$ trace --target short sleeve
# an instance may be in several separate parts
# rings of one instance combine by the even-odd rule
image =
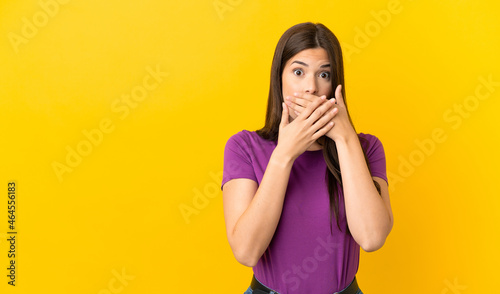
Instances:
[[[246,143],[243,137],[243,133],[241,132],[230,137],[226,143],[224,153],[223,173],[223,177],[221,185],[221,190],[223,189],[223,185],[227,182],[232,179],[241,178],[245,178],[253,180],[258,183],[254,170],[252,163],[252,159],[250,155],[250,149],[249,144]]]
[[[387,173],[386,168],[386,160],[384,148],[380,140],[376,137],[372,135],[365,135],[365,137],[369,143],[365,151],[367,156],[372,177],[379,177],[383,179],[388,183]]]

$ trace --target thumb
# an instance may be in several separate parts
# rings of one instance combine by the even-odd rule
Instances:
[[[336,89],[335,94],[335,98],[337,103],[343,105],[344,105],[344,102],[342,94],[342,86],[343,85],[339,84]]]
[[[288,120],[289,117],[288,108],[284,102],[282,104],[283,111],[282,109],[282,115],[280,125],[280,129],[281,129],[287,125],[288,125],[289,121]]]

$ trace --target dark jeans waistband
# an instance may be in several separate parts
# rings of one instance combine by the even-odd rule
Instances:
[[[255,275],[253,275],[250,287],[253,291],[253,294],[275,294],[273,293],[279,294],[279,293],[273,290],[268,288],[258,281],[255,277]],[[353,281],[344,289],[342,291],[333,293],[334,294],[357,294],[360,289],[357,283],[356,277],[354,277]]]

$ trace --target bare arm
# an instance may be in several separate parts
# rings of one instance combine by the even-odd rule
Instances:
[[[255,181],[248,179],[234,179],[227,182],[223,188],[223,202],[227,237],[235,258],[245,266],[254,266],[268,247],[276,230],[282,211],[286,190],[294,160],[319,138],[328,132],[333,125],[329,123],[336,113],[328,111],[334,103],[325,102],[325,97],[314,102],[292,122],[288,123],[288,108],[283,104],[283,111],[280,126],[278,144],[271,156],[259,187]]]
[[[348,119],[347,111],[341,91],[341,85],[336,88],[335,99],[340,113],[334,118],[335,126],[327,135],[335,141],[337,149],[342,179],[346,214],[348,224],[351,234],[358,244],[366,251],[374,251],[382,247],[393,226],[393,217],[389,199],[387,183],[383,179],[375,177],[371,177],[358,136],[354,130]],[[377,181],[380,185],[381,193],[379,194],[372,180]]]
[[[228,240],[236,259],[245,266],[254,266],[265,251],[271,241],[277,227],[281,214],[286,190],[293,162],[290,158],[282,157],[275,148],[262,179],[260,186],[257,189],[257,183],[249,179],[234,179],[229,181],[224,185],[223,194],[224,210],[227,234]]]
[[[337,149],[342,179],[347,222],[351,233],[357,243],[366,251],[373,251],[382,247],[393,226],[393,217],[389,198],[388,185],[386,181],[377,177],[371,177],[357,134],[349,120],[340,85],[338,85],[335,92],[335,97],[329,100],[338,102],[333,106],[339,110],[333,119],[334,126],[326,135],[335,141]],[[292,99],[292,109],[301,112],[304,106],[308,107],[310,102],[318,99],[312,95],[301,94]],[[376,189],[373,180],[377,181],[381,188],[381,194]]]
[[[351,234],[359,245],[366,251],[374,251],[382,247],[386,239],[392,228],[393,222],[393,217],[389,199],[388,186],[384,179],[376,177],[372,178],[368,169],[360,143],[356,133],[354,135],[341,140],[336,141],[342,176],[344,197],[347,220]],[[380,184],[381,194],[379,194],[372,180],[376,181]]]

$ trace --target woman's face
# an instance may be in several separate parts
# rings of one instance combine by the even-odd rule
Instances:
[[[301,51],[287,61],[283,70],[282,77],[282,81],[283,99],[287,96],[292,96],[296,93],[309,93],[318,96],[326,95],[327,98],[330,98],[332,92],[331,79],[331,65],[326,50],[322,48],[315,48]],[[298,116],[293,110],[289,108],[289,113],[292,121],[294,119]]]

